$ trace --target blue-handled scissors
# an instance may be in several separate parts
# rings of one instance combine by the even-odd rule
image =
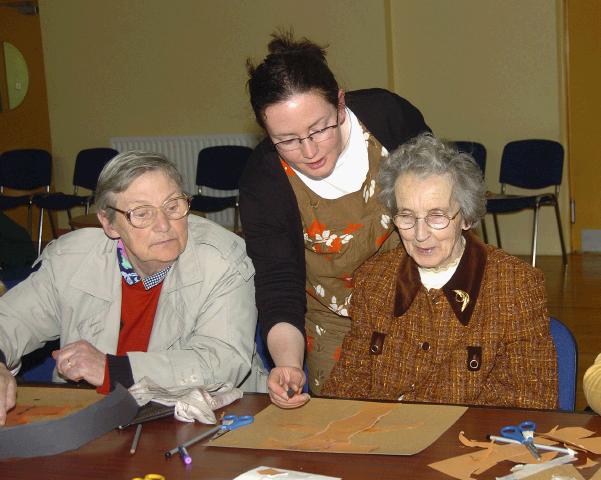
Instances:
[[[501,428],[500,432],[503,437],[512,439],[518,441],[524,445],[534,457],[535,459],[540,460],[541,458],[534,444],[534,433],[536,429],[536,424],[531,421],[525,421],[516,426],[510,425]]]
[[[224,434],[229,431],[234,430],[243,426],[248,425],[254,422],[254,417],[249,415],[240,416],[234,415],[225,415],[222,420],[222,423],[219,430],[211,439],[216,439]]]

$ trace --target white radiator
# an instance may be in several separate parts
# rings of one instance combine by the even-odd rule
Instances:
[[[198,194],[198,188],[195,184],[198,153],[204,148],[212,146],[231,145],[248,146],[252,148],[259,142],[259,136],[252,134],[212,134],[210,135],[179,136],[133,137],[115,137],[110,139],[111,147],[120,152],[132,150],[161,153],[174,162],[182,175],[186,191],[191,194]],[[234,219],[233,208],[221,212],[206,214],[208,218],[227,227],[233,227]],[[238,191],[217,191],[204,187],[202,192],[220,197],[234,195]]]

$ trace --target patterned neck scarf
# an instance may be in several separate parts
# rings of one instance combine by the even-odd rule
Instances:
[[[162,282],[173,265],[171,265],[160,271],[142,279],[134,269],[128,258],[124,245],[120,238],[117,245],[117,256],[121,274],[123,278],[128,285],[134,285],[139,282],[142,281],[145,290],[149,290]]]

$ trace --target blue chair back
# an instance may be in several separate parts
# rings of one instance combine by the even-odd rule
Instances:
[[[251,148],[244,146],[231,146],[217,146],[204,148],[199,152],[197,165],[196,178],[196,185],[223,190],[234,190],[238,189],[238,184],[247,162],[252,152]]]
[[[568,327],[556,318],[550,317],[550,329],[556,349],[557,355],[559,406],[561,410],[573,411],[575,407],[576,386],[577,372],[577,342]]]
[[[42,187],[50,186],[51,180],[52,157],[48,151],[37,149],[21,149],[6,151],[0,155],[0,184],[1,186],[19,190],[33,190]]]
[[[29,382],[52,382],[52,376],[56,363],[52,356],[52,351],[60,348],[60,344],[59,340],[55,340],[48,343],[43,347],[22,357],[22,367],[18,376],[23,380]]]
[[[266,345],[264,341],[260,332],[260,327],[261,326],[257,325],[255,334],[255,338],[256,350],[258,354],[263,362],[264,368],[269,372],[274,366],[274,364],[269,353]]]
[[[77,154],[74,170],[73,185],[83,187],[92,191],[96,189],[98,178],[103,168],[114,156],[118,155],[118,151],[111,148],[91,148],[82,150]]]
[[[483,175],[484,175],[486,167],[486,156],[487,154],[486,149],[483,144],[477,142],[469,141],[457,141],[453,142],[459,151],[471,155],[477,163],[481,170]]]
[[[499,182],[526,189],[536,189],[561,185],[563,168],[564,152],[563,146],[556,141],[531,139],[508,142],[505,146],[502,155]]]

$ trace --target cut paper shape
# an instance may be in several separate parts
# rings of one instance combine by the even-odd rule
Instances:
[[[517,463],[537,463],[530,453],[521,445],[509,444],[504,445],[490,444],[489,448],[454,457],[430,464],[430,467],[454,478],[462,480],[472,479],[472,475],[480,475],[501,462],[507,460]],[[556,452],[546,452],[541,455],[541,461],[548,461],[552,459],[556,456]]]
[[[97,393],[95,389],[68,388],[62,387],[53,388],[45,387],[19,386],[17,390],[17,406],[8,412],[5,427],[27,424],[40,421],[57,419],[81,410],[106,397]]]
[[[18,405],[11,412],[10,416],[5,424],[7,427],[32,423],[36,421],[46,420],[59,418],[73,412],[72,408],[68,406],[48,406],[26,405]]]
[[[440,405],[410,404],[387,402],[372,402],[315,398],[301,408],[290,410],[281,409],[271,404],[255,416],[255,422],[242,429],[235,430],[210,443],[208,446],[340,453],[354,453],[396,455],[412,455],[425,449],[440,437],[466,411],[468,407]]]
[[[537,433],[537,437],[541,436],[564,443],[571,445],[580,449],[585,450],[597,454],[601,454],[601,437],[591,437],[596,433],[581,427],[568,427],[560,428],[557,426],[545,433]]]
[[[368,404],[351,416],[329,422],[324,429],[301,439],[284,445],[286,449],[291,450],[328,452],[328,451],[354,453],[367,453],[377,448],[378,444],[366,445],[353,445],[350,440],[360,433],[369,429],[375,425],[395,408],[395,404],[382,404],[374,403]],[[266,441],[267,448],[280,445],[280,440]]]
[[[589,480],[601,480],[601,468],[599,468],[596,472]]]
[[[469,440],[465,435],[463,431],[462,430],[459,434],[459,439],[460,441],[464,446],[471,447],[488,448],[492,442],[488,441],[485,442]]]
[[[496,465],[498,463],[508,460],[515,463],[529,464],[530,463],[534,464],[538,463],[523,445],[509,444],[498,444],[491,442],[482,442],[470,440],[465,436],[464,432],[460,432],[458,436],[460,442],[465,446],[472,447],[481,448],[481,450],[450,458],[430,464],[430,467],[454,478],[464,480],[473,478],[472,475],[480,475]],[[557,452],[541,452],[541,461],[548,461],[557,456]],[[547,441],[551,445],[553,442]]]
[[[590,468],[596,465],[598,465],[599,462],[596,461],[591,459],[592,458],[587,457],[586,462],[584,465],[577,466],[576,468],[579,468],[577,469],[582,470]]]

